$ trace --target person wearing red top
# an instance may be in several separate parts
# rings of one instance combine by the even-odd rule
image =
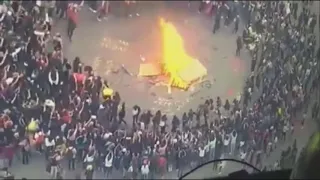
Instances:
[[[33,140],[35,144],[34,144],[36,148],[37,151],[41,153],[43,152],[42,145],[44,142],[45,138],[45,134],[41,131],[37,132],[36,132],[33,138]]]
[[[4,154],[5,158],[9,159],[8,160],[8,164],[10,168],[12,164],[12,162],[14,155],[15,150],[13,145],[11,144],[7,146],[4,148]]]
[[[86,81],[86,76],[84,74],[78,73],[73,73],[74,80],[75,84],[75,89],[77,93],[78,91],[78,93],[82,92],[84,85],[85,79]]]
[[[163,179],[164,175],[166,171],[166,167],[167,161],[165,157],[161,156],[160,156],[158,160],[158,165],[160,172],[162,180]]]
[[[74,5],[70,5],[67,11],[68,22],[68,26],[67,31],[70,42],[72,39],[73,34],[75,29],[76,29],[78,22],[78,7],[75,3]]]

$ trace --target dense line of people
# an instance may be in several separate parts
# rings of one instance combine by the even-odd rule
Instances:
[[[251,69],[253,75],[248,79],[247,88],[244,92],[244,105],[246,106],[250,101],[252,92],[256,89],[263,88],[262,95],[255,104],[254,102],[254,107],[261,109],[258,115],[263,121],[267,122],[271,120],[272,127],[275,127],[272,122],[280,124],[280,129],[281,135],[275,137],[281,137],[285,138],[287,133],[294,130],[294,122],[297,118],[297,112],[302,112],[302,117],[298,117],[302,128],[307,117],[308,106],[314,90],[319,88],[318,82],[320,77],[317,62],[320,58],[320,49],[314,33],[319,33],[319,27],[316,27],[317,21],[317,14],[310,12],[312,2],[303,3],[299,13],[298,2],[281,2],[257,3],[248,2],[243,4],[243,8],[247,8],[249,23],[243,34],[243,41],[252,56]],[[289,167],[283,165],[283,159],[289,158],[292,166],[295,159],[297,151],[296,142],[293,146],[282,152],[280,163],[281,167]],[[315,101],[312,108],[312,119],[319,117],[318,112],[318,103]],[[267,112],[274,111],[271,115]]]
[[[315,53],[316,41],[313,34],[315,16],[310,13],[306,5],[298,16],[293,4],[285,2],[242,2],[243,9],[248,8],[250,20],[241,38],[236,41],[238,46],[236,55],[240,55],[243,43],[252,55],[252,69],[253,75],[249,77],[241,99],[227,100],[223,103],[220,97],[208,99],[195,110],[191,109],[180,117],[174,115],[170,124],[169,118],[160,111],[152,112],[135,105],[132,109],[132,120],[128,119],[126,104],[119,94],[113,91],[106,81],[93,73],[92,67],[83,65],[78,57],[71,63],[62,54],[63,43],[60,34],[51,34],[51,19],[55,16],[62,16],[65,12],[68,20],[68,35],[71,41],[73,32],[76,27],[78,6],[73,4],[55,5],[44,7],[40,4],[29,1],[13,1],[1,5],[1,33],[0,46],[1,102],[0,135],[1,151],[10,166],[14,157],[21,158],[22,164],[30,164],[30,153],[36,151],[44,154],[47,164],[46,169],[53,178],[62,178],[63,174],[62,164],[66,158],[69,171],[76,169],[79,161],[82,165],[87,179],[92,179],[95,171],[103,171],[108,179],[117,170],[126,178],[154,178],[159,174],[162,178],[168,172],[177,171],[179,178],[187,168],[194,167],[210,159],[218,159],[222,157],[234,157],[263,168],[263,159],[268,157],[281,141],[285,141],[294,131],[294,120],[299,110],[304,112],[301,122],[302,127],[306,117],[307,103],[310,99],[310,91],[317,89],[319,77],[316,59],[319,59],[319,52]],[[235,19],[234,33],[237,33],[240,19],[238,4],[231,8],[226,4],[218,2],[215,12],[214,34],[220,27],[220,21],[224,18],[226,27],[232,24],[231,20]],[[251,95],[262,87],[263,91],[256,102]],[[221,172],[224,164],[215,164],[214,168]],[[318,108],[314,108],[313,117],[318,117]],[[290,153],[297,151],[296,145],[292,145]],[[276,167],[283,166],[284,162],[280,161]],[[128,127],[128,121],[132,121],[132,127]]]

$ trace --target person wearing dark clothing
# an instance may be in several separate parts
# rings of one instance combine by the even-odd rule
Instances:
[[[240,56],[240,52],[243,46],[242,40],[240,36],[239,35],[236,41],[237,48],[236,49],[236,56]]]
[[[136,106],[133,106],[132,115],[133,113],[133,124],[136,124],[138,120],[139,114],[140,116],[141,109],[138,105],[134,105]]]
[[[220,25],[220,18],[221,20],[220,14],[217,13],[216,18],[215,16],[215,21],[213,29],[213,34],[215,34],[218,29],[219,31]]]
[[[125,152],[126,154],[124,155],[122,163],[123,163],[123,177],[126,177],[128,171],[130,166],[131,162],[132,159],[129,151]]]
[[[319,106],[318,102],[315,102],[312,108],[312,118],[314,119],[318,117],[319,107]]]
[[[21,148],[22,156],[22,163],[25,164],[29,164],[30,147],[30,144],[28,139],[24,140]]]
[[[238,14],[235,19],[235,25],[233,31],[233,33],[237,34],[235,33],[237,33],[239,28],[240,17]]]
[[[75,170],[75,163],[77,155],[76,153],[76,149],[74,147],[70,146],[67,150],[67,152],[68,166],[69,170]]]
[[[204,9],[206,5],[206,2],[205,1],[201,1],[199,5],[198,12],[199,13],[201,13]]]
[[[172,120],[172,132],[175,132],[176,130],[179,126],[180,124],[180,120],[176,117],[178,116],[174,116]]]
[[[73,67],[72,65],[73,69],[73,72],[76,73],[81,73],[82,69],[81,61],[79,57],[76,57],[73,61]]]
[[[296,21],[297,17],[298,7],[298,2],[294,2],[292,3],[293,15],[293,16]]]
[[[254,72],[256,64],[257,61],[255,57],[253,57],[251,63],[251,72]]]
[[[317,18],[316,20],[317,16],[315,15],[316,14],[312,15],[311,19],[312,18],[310,22],[309,29],[310,33],[313,34],[314,33],[314,29],[317,23]]]
[[[224,109],[226,110],[230,110],[230,106],[231,108],[228,98],[225,102]]]
[[[57,16],[61,19],[64,17],[65,17],[67,9],[68,9],[68,2],[66,1],[57,1],[56,4],[57,2],[56,8],[56,12]]]
[[[186,161],[185,163],[186,154],[187,155],[185,150],[180,150],[177,155],[177,160],[178,176],[179,178],[182,177],[184,171],[183,171],[186,165],[185,166]]]
[[[94,170],[92,165],[88,165],[86,168],[85,172],[85,176],[87,180],[92,180],[93,178],[93,176]]]
[[[119,119],[119,124],[124,123],[126,125],[127,124],[125,120],[124,119],[126,114],[125,109],[125,103],[123,102],[121,106],[121,109],[118,115]]]

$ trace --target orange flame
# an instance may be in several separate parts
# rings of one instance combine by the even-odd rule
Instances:
[[[184,43],[182,38],[173,24],[169,22],[165,22],[164,18],[160,18],[160,24],[162,33],[163,45],[163,57],[162,61],[163,65],[163,70],[164,74],[170,77],[169,84],[171,86],[176,87],[187,90],[193,81],[184,80],[181,76],[181,72],[186,71],[186,69],[190,69],[192,71],[196,70],[192,68],[195,63],[198,67],[200,63],[195,59],[187,54],[184,47]],[[201,65],[200,65],[205,72],[201,74],[206,74],[206,69]],[[195,72],[186,72],[192,74]],[[196,80],[193,77],[192,80]],[[191,78],[186,78],[189,79]]]

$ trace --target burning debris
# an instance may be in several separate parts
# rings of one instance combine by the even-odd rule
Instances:
[[[139,75],[147,77],[164,75],[168,77],[168,92],[171,93],[171,87],[176,87],[185,90],[189,88],[191,84],[202,79],[203,77],[207,75],[207,69],[196,59],[188,55],[184,47],[184,43],[182,38],[178,32],[176,28],[172,23],[168,22],[161,18],[160,21],[160,26],[162,34],[162,58],[160,63],[158,64],[145,63],[140,65],[140,70]]]

